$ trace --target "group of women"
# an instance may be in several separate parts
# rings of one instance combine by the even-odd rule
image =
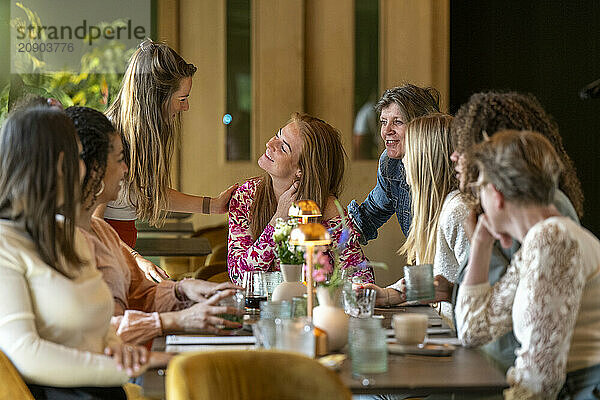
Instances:
[[[323,120],[298,112],[269,140],[258,163],[265,174],[231,187],[215,198],[187,195],[170,188],[170,164],[174,139],[180,127],[180,113],[186,111],[195,68],[166,45],[146,39],[132,57],[119,94],[105,115],[85,107],[58,108],[52,103],[22,105],[7,117],[0,134],[0,349],[11,359],[37,398],[84,394],[93,398],[124,398],[123,383],[151,365],[164,365],[170,356],[149,353],[139,344],[170,331],[201,330],[217,333],[238,326],[217,316],[237,311],[217,304],[239,287],[244,270],[278,270],[273,234],[276,218],[287,218],[288,209],[295,199],[314,199],[324,214],[319,220],[330,230],[334,244],[344,243],[340,259],[342,269],[366,264],[361,246],[377,237],[377,230],[395,213],[406,240],[400,249],[410,263],[434,265],[436,297],[442,315],[456,327],[460,339],[467,345],[480,345],[507,368],[510,387],[505,393],[506,398],[590,398],[600,383],[600,319],[596,315],[599,290],[600,242],[578,223],[583,213],[583,194],[572,162],[563,147],[556,125],[533,96],[516,93],[481,93],[473,95],[454,117],[440,112],[438,91],[409,84],[386,90],[376,105],[385,149],[379,161],[376,186],[362,203],[351,202],[347,211],[339,211],[334,202],[341,195],[346,159],[339,131]],[[133,251],[136,235],[134,222],[138,217],[160,224],[167,211],[229,213],[228,265],[231,282],[219,285],[199,280],[169,281],[163,271]],[[363,282],[376,289],[378,305],[400,304],[406,300],[403,280],[383,289],[375,285],[371,268],[356,268]]]

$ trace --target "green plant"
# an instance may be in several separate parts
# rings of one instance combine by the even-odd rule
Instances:
[[[304,263],[304,251],[300,246],[290,245],[289,240],[291,231],[300,224],[296,218],[290,218],[287,222],[280,218],[279,217],[276,221],[274,236],[274,240],[276,245],[275,249],[275,253],[281,264],[288,264],[299,265]]]
[[[118,92],[123,77],[123,73],[128,61],[135,49],[127,47],[122,43],[112,39],[104,45],[94,47],[81,58],[79,71],[75,72],[64,70],[48,72],[46,63],[32,52],[18,53],[18,57],[14,61],[16,69],[20,71],[31,71],[31,73],[12,74],[9,82],[0,89],[0,123],[17,100],[29,93],[58,99],[65,107],[76,105],[89,107],[102,111],[110,104]],[[15,4],[24,11],[28,20],[27,24],[20,18],[11,19],[11,26],[22,24],[35,27],[44,25],[37,13],[20,3]],[[104,23],[98,24],[102,29],[104,25],[121,26],[127,25],[123,20],[117,20],[111,23]],[[42,30],[41,41],[45,41],[45,34]],[[89,41],[86,36],[82,41]]]

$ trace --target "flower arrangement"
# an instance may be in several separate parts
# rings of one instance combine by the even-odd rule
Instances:
[[[328,287],[331,292],[335,291],[339,287],[343,284],[345,280],[352,279],[350,276],[355,274],[359,271],[372,267],[381,267],[387,270],[387,265],[384,263],[363,261],[350,269],[344,271],[341,267],[340,257],[342,252],[348,244],[351,233],[351,229],[345,213],[338,200],[336,198],[335,204],[341,217],[342,231],[340,235],[338,244],[329,248],[323,247],[318,248],[314,259],[313,278],[317,285]],[[360,272],[354,278],[361,279]]]
[[[302,247],[289,244],[290,234],[293,229],[298,226],[299,222],[297,218],[291,218],[287,221],[277,218],[274,233],[275,249],[275,253],[281,264],[302,265],[304,262],[304,251]]]

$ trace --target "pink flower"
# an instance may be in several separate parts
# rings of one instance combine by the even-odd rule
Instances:
[[[316,264],[320,265],[319,269],[321,269],[327,274],[329,274],[333,272],[333,267],[331,263],[331,257],[325,252],[319,252],[317,255],[316,260]]]
[[[325,281],[327,277],[326,273],[324,269],[317,269],[313,270],[313,278],[315,281],[316,282],[323,282]]]

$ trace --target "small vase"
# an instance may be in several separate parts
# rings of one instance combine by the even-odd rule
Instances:
[[[306,287],[301,281],[302,265],[297,265],[281,264],[280,268],[283,276],[284,282],[280,283],[274,290],[272,296],[272,301],[292,301],[293,297],[301,296],[307,292]]]
[[[344,347],[347,342],[348,336],[348,330],[349,318],[342,308],[338,307],[340,292],[340,288],[330,291],[328,287],[319,286],[317,289],[317,297],[319,302],[319,306],[315,307],[313,311],[313,324],[327,333],[328,345],[328,352],[337,351]]]

